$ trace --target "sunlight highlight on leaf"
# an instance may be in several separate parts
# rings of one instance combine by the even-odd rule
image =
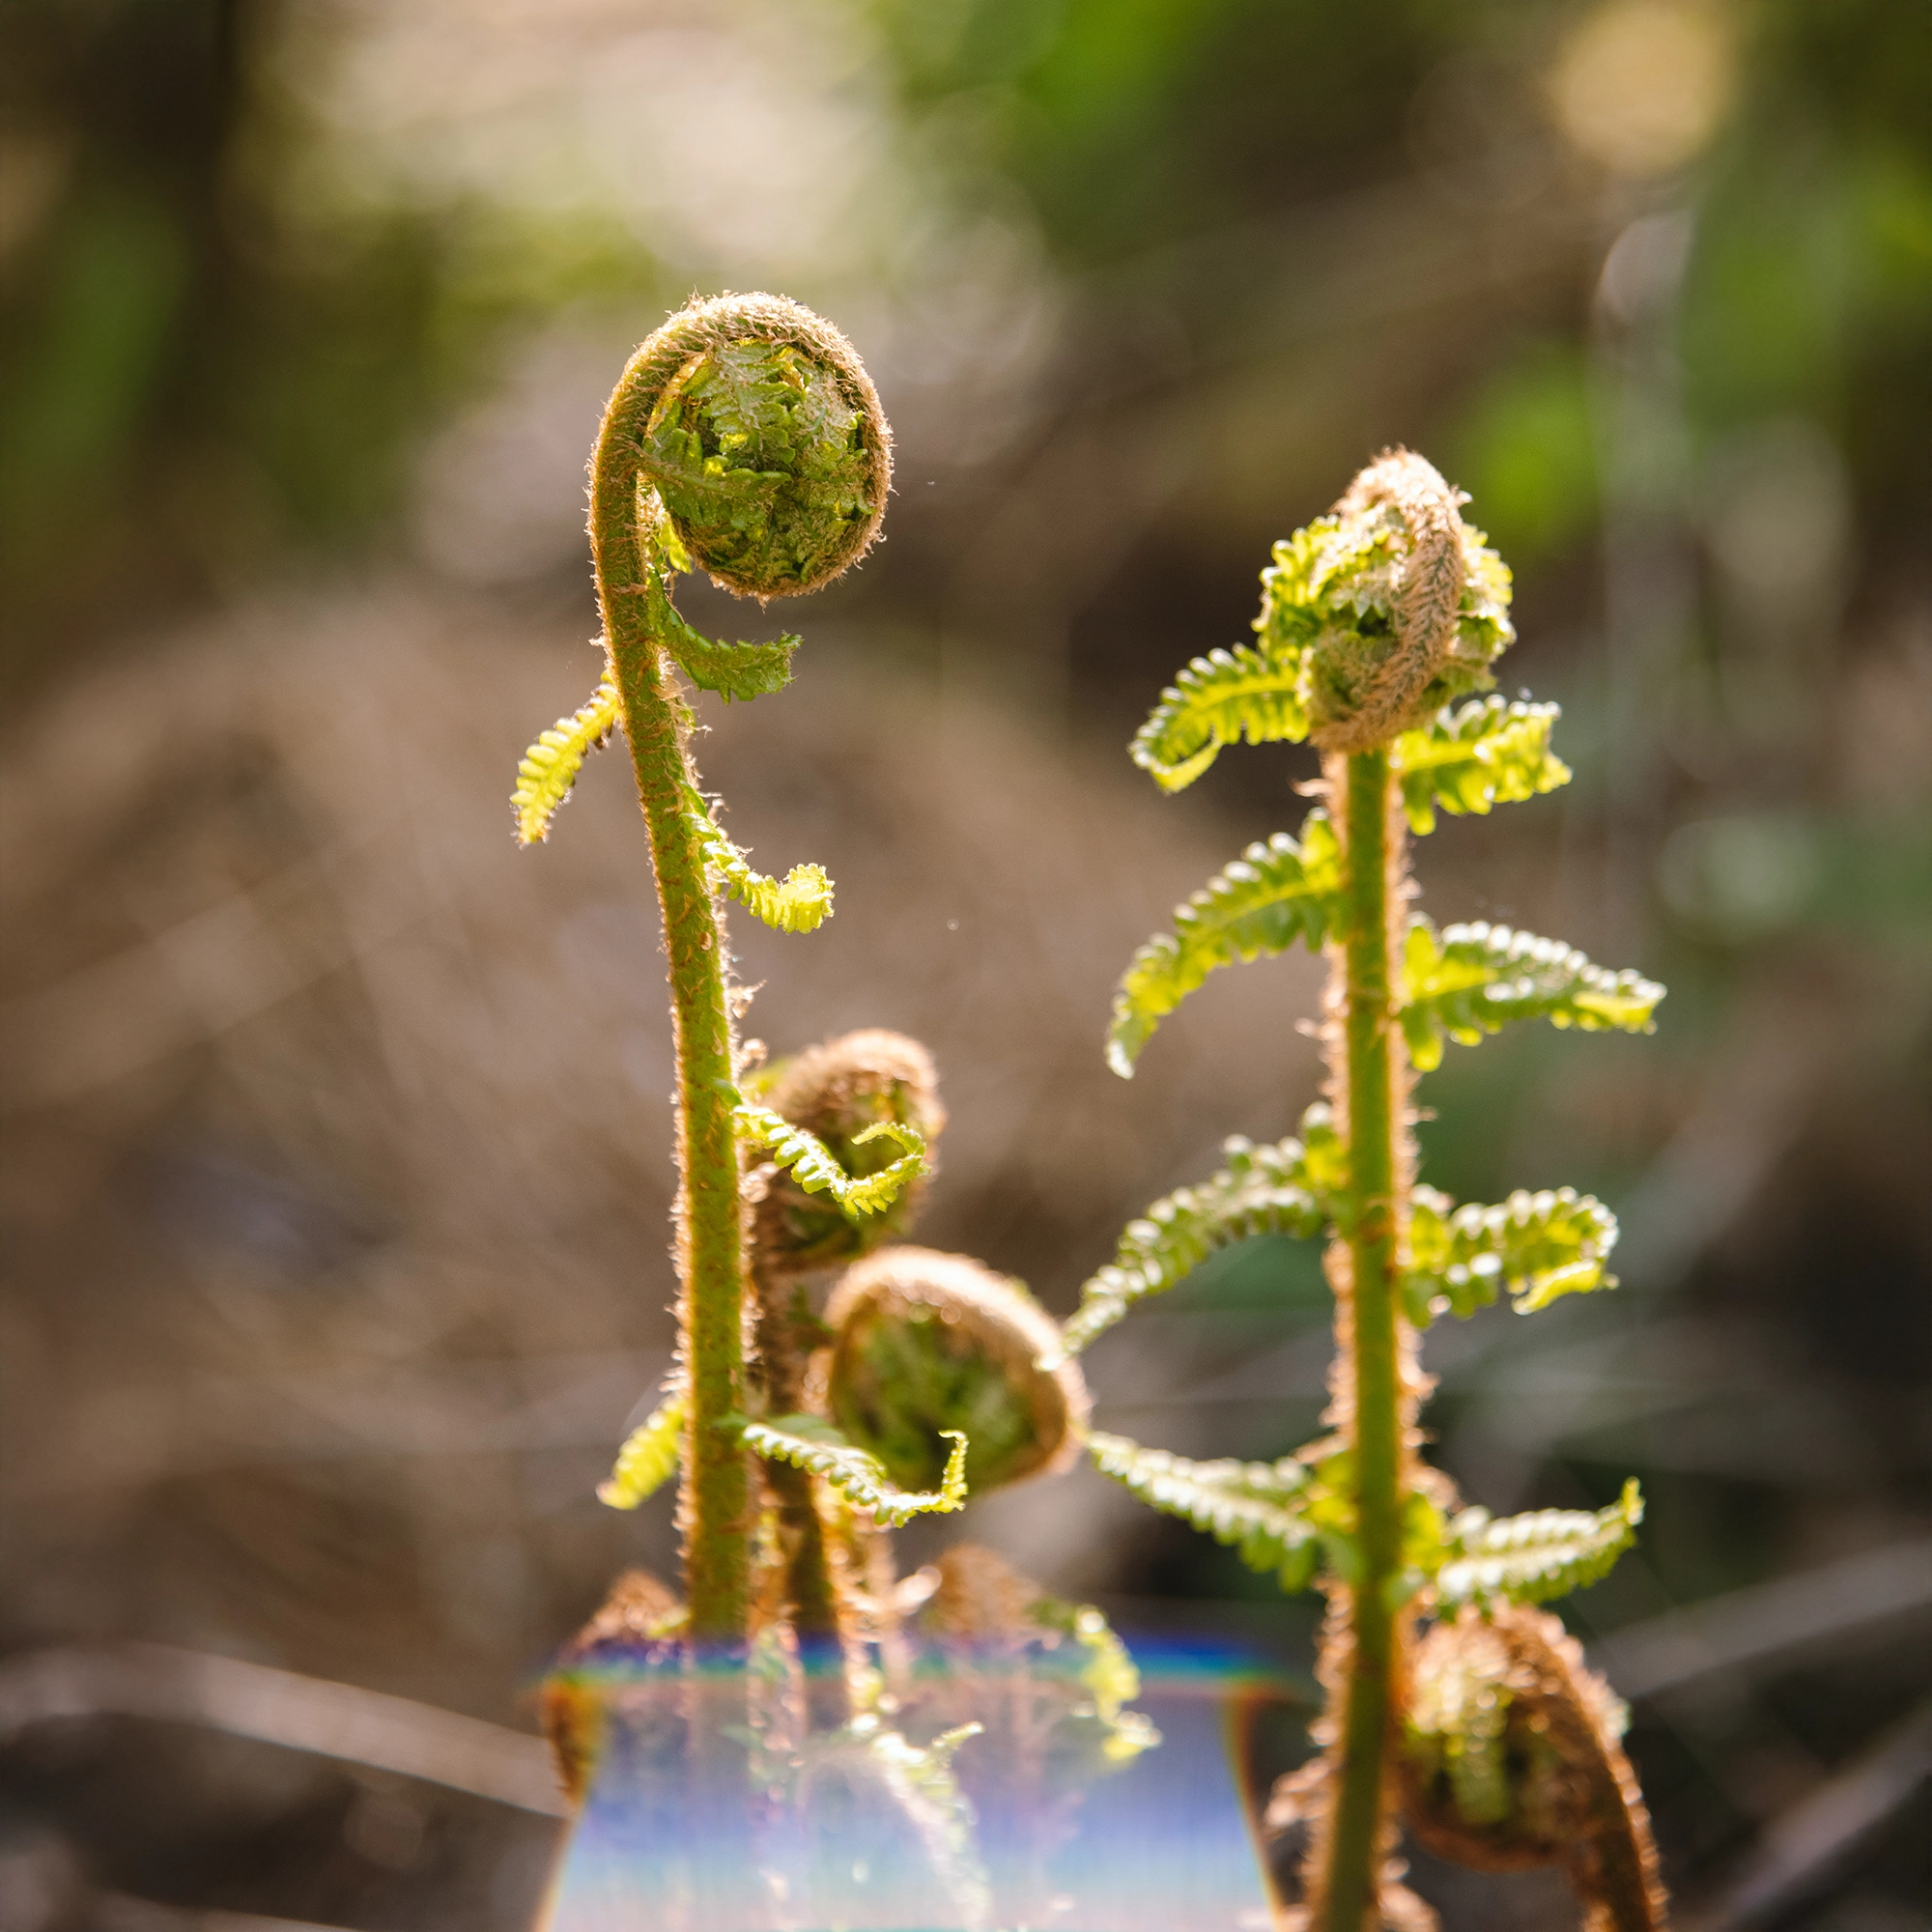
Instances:
[[[618,692],[607,673],[588,701],[570,717],[542,732],[523,756],[511,801],[520,843],[527,846],[547,838],[553,817],[569,793],[588,753],[604,744],[619,719],[621,705]]]
[[[1325,812],[1310,812],[1298,841],[1282,833],[1256,843],[1176,910],[1174,932],[1155,936],[1136,952],[1117,991],[1108,1039],[1108,1063],[1121,1077],[1131,1077],[1135,1060],[1161,1021],[1216,968],[1280,952],[1301,941],[1318,950],[1337,920],[1341,867],[1339,843]]]
[[[807,1193],[828,1192],[842,1209],[853,1216],[883,1211],[911,1180],[928,1173],[923,1137],[913,1126],[883,1121],[852,1136],[853,1147],[885,1137],[905,1150],[901,1157],[875,1174],[854,1178],[843,1170],[820,1139],[767,1108],[744,1102],[735,1109],[734,1120],[742,1138],[768,1151],[779,1167],[789,1170]]]
[[[1605,1264],[1618,1233],[1615,1216],[1598,1201],[1570,1188],[1534,1193],[1519,1190],[1497,1207],[1468,1204],[1459,1208],[1434,1188],[1416,1186],[1410,1227],[1410,1264],[1400,1284],[1409,1318],[1420,1327],[1441,1311],[1464,1317],[1494,1301],[1500,1289],[1509,1291],[1518,1313],[1533,1313],[1563,1294],[1616,1287]]]
[[[794,866],[781,883],[753,870],[745,856],[716,825],[702,796],[687,784],[683,789],[686,817],[703,846],[706,862],[723,891],[772,928],[791,934],[814,930],[833,911],[833,884],[823,867],[811,863]]]
[[[1487,814],[1494,804],[1521,801],[1567,784],[1573,773],[1550,750],[1550,734],[1561,709],[1554,703],[1509,702],[1495,696],[1471,701],[1452,713],[1446,709],[1428,724],[1399,734],[1390,747],[1390,763],[1400,781],[1405,810],[1412,831],[1421,836],[1434,831],[1437,807],[1453,814]]]
[[[1276,1576],[1284,1591],[1303,1589],[1312,1577],[1319,1550],[1319,1531],[1303,1512],[1312,1484],[1309,1470],[1292,1456],[1270,1464],[1232,1461],[1195,1462],[1096,1431],[1087,1444],[1095,1465],[1146,1504],[1180,1519],[1234,1548],[1249,1569]]]
[[[1560,942],[1483,923],[1452,925],[1438,934],[1426,919],[1417,918],[1409,926],[1403,958],[1404,996],[1400,1017],[1413,1065],[1424,1072],[1440,1065],[1444,1036],[1467,1045],[1516,1020],[1545,1018],[1558,1028],[1649,1032],[1665,989],[1630,969],[1615,972],[1594,965],[1582,952]]]
[[[1300,1138],[1260,1147],[1236,1136],[1223,1145],[1229,1165],[1206,1181],[1164,1197],[1122,1232],[1114,1259],[1084,1285],[1078,1309],[1064,1326],[1064,1352],[1076,1355],[1146,1296],[1177,1286],[1212,1254],[1257,1235],[1276,1233],[1306,1238],[1321,1234],[1328,1210],[1310,1175],[1309,1151]],[[1337,1140],[1324,1108],[1311,1109],[1303,1132]]]
[[[1466,1511],[1450,1525],[1449,1554],[1435,1581],[1438,1606],[1446,1611],[1467,1602],[1480,1605],[1498,1599],[1526,1604],[1541,1603],[1601,1579],[1633,1542],[1645,1510],[1638,1484],[1631,1478],[1617,1502],[1598,1512],[1546,1510],[1495,1520],[1480,1508]]]
[[[964,1472],[968,1438],[959,1431],[942,1431],[952,1443],[940,1488],[936,1492],[909,1492],[894,1488],[877,1457],[849,1443],[832,1424],[817,1416],[795,1414],[769,1421],[746,1422],[742,1438],[756,1454],[807,1470],[838,1491],[857,1506],[869,1511],[880,1526],[898,1527],[918,1514],[957,1512],[968,1498]]]
[[[1300,651],[1288,644],[1259,646],[1241,644],[1193,659],[1167,690],[1129,746],[1130,755],[1170,794],[1184,788],[1212,764],[1220,749],[1245,738],[1250,745],[1304,739],[1309,724],[1298,691]]]
[[[689,1395],[681,1380],[667,1389],[661,1403],[627,1438],[618,1454],[611,1477],[597,1488],[597,1498],[611,1508],[636,1509],[676,1472],[681,1459],[683,1435],[688,1414]]]

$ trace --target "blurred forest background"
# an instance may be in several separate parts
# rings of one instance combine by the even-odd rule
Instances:
[[[621,1517],[590,1493],[668,1352],[668,1058],[646,851],[622,762],[597,761],[543,852],[514,851],[505,801],[521,748],[594,682],[582,463],[626,351],[690,292],[774,287],[837,319],[868,360],[900,442],[887,543],[852,580],[782,614],[808,640],[791,692],[707,718],[702,762],[762,867],[821,860],[840,886],[837,923],[809,940],[737,926],[755,1032],[782,1052],[858,1023],[903,1027],[936,1050],[954,1120],[922,1238],[1017,1273],[1061,1311],[1134,1210],[1212,1168],[1223,1134],[1283,1135],[1315,1091],[1312,960],[1221,976],[1119,1084],[1098,1051],[1113,979],[1170,906],[1251,838],[1298,820],[1306,753],[1236,751],[1181,800],[1158,799],[1122,746],[1184,659],[1246,636],[1267,550],[1393,441],[1430,453],[1517,571],[1520,634],[1502,684],[1564,701],[1568,791],[1442,830],[1419,855],[1429,908],[1549,931],[1671,986],[1654,1039],[1516,1032],[1429,1081],[1428,1176],[1464,1199],[1574,1182],[1621,1211],[1620,1293],[1437,1329],[1436,1456],[1490,1507],[1602,1504],[1635,1471],[1651,1502],[1640,1548],[1568,1613],[1634,1707],[1634,1745],[1687,1923],[1908,1932],[1932,1920],[1932,10],[1902,0],[11,0],[0,14],[0,552],[7,572],[0,984],[0,1924],[9,1932],[522,1927],[553,1855],[528,1685],[625,1563],[671,1567],[668,1502]],[[1328,1343],[1314,1254],[1273,1241],[1239,1250],[1095,1350],[1097,1420],[1183,1452],[1275,1457],[1314,1433]],[[1132,1629],[1232,1634],[1306,1676],[1313,1611],[1082,1473],[988,1503],[966,1528]],[[1423,1870],[1452,1927],[1567,1924],[1559,1894]],[[707,630],[766,635],[777,624],[698,585],[685,606]]]

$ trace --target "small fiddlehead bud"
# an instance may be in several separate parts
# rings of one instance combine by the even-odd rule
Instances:
[[[829,1413],[848,1439],[874,1454],[901,1489],[934,1489],[944,1472],[947,1430],[961,1430],[969,1436],[966,1482],[975,1495],[1037,1473],[1065,1468],[1076,1456],[1090,1405],[1078,1366],[1063,1357],[1051,1370],[1040,1364],[1061,1354],[1056,1325],[1022,1288],[966,1258],[899,1246],[881,1250],[849,1269],[832,1295],[825,1318],[835,1333],[827,1388]]]
[[[1621,1742],[1625,1713],[1603,1680],[1584,1666],[1580,1650],[1554,1616],[1520,1605],[1502,1605],[1486,1617],[1472,1608],[1435,1626],[1414,1651],[1401,1758],[1407,1822],[1416,1838],[1435,1855],[1481,1870],[1505,1871],[1553,1864],[1564,1866],[1586,1911],[1585,1932],[1657,1932],[1666,1923],[1647,1813]]]
[[[1260,631],[1270,648],[1299,645],[1302,672],[1299,683],[1314,741],[1330,753],[1361,752],[1423,722],[1452,698],[1491,683],[1487,667],[1515,637],[1507,617],[1510,573],[1459,514],[1463,498],[1424,458],[1397,448],[1364,469],[1330,512],[1277,548],[1275,567],[1264,575],[1265,596]]]
[[[798,303],[766,294],[698,300],[668,319],[640,346],[626,376],[631,394],[627,428],[640,487],[655,488],[673,533],[692,562],[732,591],[764,599],[815,589],[856,561],[876,536],[892,480],[891,436],[874,388],[851,344],[838,329]]]
[[[774,1068],[757,1093],[762,1105],[816,1138],[845,1173],[861,1178],[883,1172],[904,1152],[891,1135],[861,1136],[881,1125],[911,1127],[923,1139],[930,1171],[932,1147],[947,1122],[931,1057],[921,1043],[889,1030],[867,1029],[834,1038]],[[825,1192],[808,1192],[790,1171],[772,1174],[754,1211],[754,1248],[760,1272],[768,1279],[843,1264],[904,1234],[922,1205],[927,1178],[905,1184],[884,1210],[864,1216],[848,1214]]]

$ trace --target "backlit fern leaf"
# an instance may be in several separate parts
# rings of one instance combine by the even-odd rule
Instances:
[[[794,866],[781,883],[754,870],[742,853],[716,825],[702,797],[693,787],[684,786],[685,817],[701,842],[708,865],[722,890],[769,926],[789,933],[811,931],[833,914],[833,884],[822,867],[810,863]]]
[[[1558,1028],[1649,1032],[1665,989],[1629,969],[1617,973],[1594,965],[1582,952],[1562,943],[1485,923],[1452,925],[1438,935],[1428,920],[1416,919],[1409,927],[1404,953],[1405,998],[1399,1014],[1414,1066],[1428,1072],[1441,1063],[1444,1035],[1467,1045],[1518,1019],[1546,1018]]]
[[[1064,1326],[1063,1345],[1067,1355],[1079,1353],[1144,1297],[1178,1285],[1213,1253],[1256,1235],[1279,1233],[1305,1238],[1320,1234],[1327,1215],[1320,1179],[1324,1158],[1337,1154],[1340,1141],[1321,1107],[1304,1119],[1304,1133],[1317,1138],[1316,1159],[1300,1138],[1257,1147],[1241,1136],[1225,1142],[1228,1166],[1201,1184],[1178,1190],[1152,1206],[1122,1232],[1114,1259],[1084,1285],[1078,1309]]]
[[[778,1167],[789,1170],[806,1193],[828,1193],[849,1216],[880,1212],[892,1204],[903,1186],[930,1171],[925,1163],[925,1141],[916,1128],[895,1122],[880,1122],[851,1136],[853,1147],[888,1137],[905,1151],[899,1158],[874,1174],[857,1178],[846,1173],[819,1138],[762,1106],[742,1102],[733,1113],[738,1131],[746,1141],[769,1151]]]
[[[1319,1532],[1303,1512],[1311,1482],[1308,1470],[1293,1457],[1270,1464],[1234,1461],[1195,1462],[1162,1451],[1144,1448],[1123,1437],[1094,1432],[1087,1443],[1095,1465],[1150,1506],[1181,1519],[1235,1548],[1244,1564],[1261,1574],[1275,1574],[1284,1591],[1304,1588],[1312,1576],[1319,1549]]]
[[[620,717],[620,696],[608,674],[587,702],[574,714],[542,732],[523,756],[511,801],[520,843],[527,845],[546,839],[554,815],[568,795],[587,754],[604,744]]]
[[[1406,813],[1414,832],[1423,836],[1434,830],[1436,807],[1453,814],[1486,814],[1494,804],[1521,801],[1567,783],[1572,772],[1550,750],[1550,733],[1561,708],[1554,703],[1508,702],[1496,696],[1471,701],[1452,713],[1446,709],[1426,724],[1400,734],[1390,747],[1390,763],[1400,781]]]
[[[1284,641],[1265,639],[1261,647],[1239,645],[1194,659],[1167,690],[1129,746],[1131,756],[1167,793],[1181,790],[1209,767],[1221,748],[1245,737],[1251,745],[1305,738],[1309,724],[1298,690],[1300,653]]]
[[[627,1438],[618,1454],[611,1477],[598,1487],[597,1497],[611,1508],[636,1509],[678,1470],[683,1435],[688,1413],[688,1392],[681,1379],[666,1390],[662,1402]]]
[[[1162,1020],[1217,967],[1285,951],[1300,940],[1319,950],[1337,919],[1341,869],[1339,842],[1325,813],[1316,810],[1306,819],[1298,842],[1282,832],[1255,844],[1176,910],[1174,932],[1158,935],[1137,951],[1117,991],[1108,1040],[1108,1061],[1117,1074],[1130,1078],[1136,1057]]]
[[[967,1494],[964,1472],[968,1439],[960,1431],[940,1431],[953,1443],[938,1492],[907,1492],[893,1487],[879,1459],[848,1442],[832,1424],[817,1416],[795,1414],[769,1421],[746,1422],[742,1439],[757,1454],[809,1471],[843,1493],[853,1504],[869,1511],[878,1524],[897,1528],[917,1514],[953,1512],[963,1507]]]
[[[1596,1199],[1568,1188],[1532,1194],[1519,1190],[1498,1206],[1464,1205],[1459,1208],[1433,1188],[1418,1186],[1414,1191],[1410,1232],[1410,1263],[1401,1288],[1411,1319],[1420,1326],[1444,1308],[1462,1318],[1495,1300],[1499,1289],[1508,1289],[1518,1313],[1533,1313],[1560,1295],[1617,1286],[1604,1265],[1618,1234],[1615,1216]]]
[[[790,634],[773,641],[760,643],[729,643],[705,637],[687,622],[667,598],[653,615],[661,640],[696,686],[721,695],[726,701],[747,700],[782,690],[792,680],[791,658],[802,640]]]
[[[1435,1580],[1438,1608],[1447,1612],[1465,1603],[1481,1605],[1496,1599],[1534,1605],[1600,1580],[1632,1544],[1644,1513],[1638,1483],[1628,1479],[1618,1502],[1597,1512],[1541,1511],[1496,1520],[1478,1508],[1463,1513],[1450,1526],[1449,1553]]]

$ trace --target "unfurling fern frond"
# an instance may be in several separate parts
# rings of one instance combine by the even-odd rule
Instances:
[[[758,1455],[809,1471],[844,1494],[854,1505],[869,1511],[878,1524],[897,1528],[917,1514],[953,1512],[963,1507],[967,1494],[964,1472],[968,1439],[960,1431],[940,1432],[953,1442],[940,1488],[936,1492],[907,1492],[892,1485],[879,1459],[850,1443],[832,1424],[817,1416],[794,1414],[768,1421],[750,1421],[743,1425],[743,1440]]]
[[[1617,1502],[1597,1512],[1546,1510],[1495,1520],[1480,1508],[1464,1512],[1452,1522],[1447,1556],[1435,1581],[1438,1609],[1448,1611],[1464,1603],[1483,1605],[1498,1599],[1533,1605],[1585,1586],[1603,1577],[1633,1542],[1645,1509],[1637,1481],[1631,1478]]]
[[[874,1174],[857,1178],[846,1173],[817,1137],[795,1125],[768,1108],[742,1102],[733,1113],[740,1137],[768,1151],[779,1167],[787,1169],[807,1193],[828,1193],[845,1212],[854,1216],[881,1212],[907,1183],[928,1173],[923,1137],[913,1127],[895,1122],[881,1122],[851,1136],[854,1147],[885,1137],[905,1150],[900,1158]]]
[[[789,634],[768,643],[727,642],[710,639],[695,629],[673,607],[667,596],[654,615],[659,639],[696,686],[719,695],[727,702],[778,693],[792,680],[791,659],[802,639]]]
[[[718,828],[701,795],[689,785],[683,787],[685,815],[703,846],[706,862],[722,890],[769,926],[783,932],[810,932],[833,914],[833,884],[823,867],[813,864],[795,865],[781,883],[755,871],[739,849]]]
[[[1114,1260],[1084,1284],[1079,1307],[1063,1329],[1063,1349],[1067,1356],[1079,1353],[1146,1296],[1176,1286],[1215,1252],[1257,1235],[1281,1233],[1306,1238],[1320,1234],[1327,1214],[1323,1196],[1311,1175],[1309,1150],[1299,1138],[1258,1147],[1238,1135],[1224,1143],[1228,1166],[1198,1186],[1180,1189],[1156,1203],[1122,1232]],[[1322,1108],[1318,1119],[1304,1129],[1339,1146]]]
[[[1239,645],[1194,659],[1169,687],[1131,743],[1130,756],[1169,793],[1184,788],[1211,765],[1221,748],[1245,738],[1252,745],[1305,738],[1308,727],[1307,712],[1296,691],[1301,668],[1299,650],[1286,640],[1264,639],[1262,647]]]
[[[1285,951],[1301,941],[1319,950],[1338,918],[1341,867],[1339,843],[1325,812],[1310,812],[1298,841],[1282,833],[1255,844],[1177,910],[1174,932],[1156,936],[1136,952],[1117,991],[1108,1039],[1108,1064],[1122,1077],[1131,1077],[1134,1061],[1159,1023],[1216,968]]]
[[[1181,1519],[1235,1548],[1244,1564],[1261,1574],[1274,1574],[1285,1591],[1300,1590],[1311,1578],[1319,1550],[1319,1531],[1303,1512],[1312,1482],[1307,1467],[1292,1457],[1270,1464],[1233,1461],[1196,1462],[1096,1432],[1089,1436],[1088,1447],[1095,1465],[1150,1506]]]
[[[1487,814],[1494,804],[1521,801],[1566,784],[1573,773],[1550,750],[1550,732],[1561,711],[1556,703],[1509,702],[1494,695],[1441,713],[1425,724],[1400,734],[1390,746],[1390,764],[1400,782],[1405,810],[1412,830],[1420,836],[1434,831],[1436,807],[1453,814]]]
[[[1518,1313],[1532,1313],[1564,1294],[1617,1286],[1604,1265],[1618,1234],[1615,1216],[1598,1201],[1569,1188],[1534,1193],[1519,1190],[1498,1206],[1454,1205],[1432,1187],[1415,1187],[1410,1227],[1410,1264],[1401,1283],[1409,1318],[1421,1327],[1436,1313],[1451,1312],[1463,1318],[1494,1301],[1500,1288],[1509,1291]]]
[[[596,1490],[598,1499],[612,1508],[634,1510],[659,1489],[678,1468],[688,1409],[688,1391],[681,1378],[666,1389],[663,1401],[628,1437],[619,1451],[612,1475]]]
[[[1440,1065],[1444,1036],[1469,1045],[1512,1021],[1541,1017],[1560,1028],[1649,1032],[1665,989],[1630,969],[1614,972],[1595,965],[1581,952],[1564,943],[1483,923],[1448,926],[1438,935],[1428,920],[1417,918],[1409,927],[1404,954],[1404,997],[1400,1017],[1413,1065],[1424,1072]]]
[[[607,672],[589,700],[570,717],[542,732],[522,757],[512,801],[519,843],[528,845],[546,839],[553,817],[569,793],[587,754],[604,744],[619,719],[621,696]]]

